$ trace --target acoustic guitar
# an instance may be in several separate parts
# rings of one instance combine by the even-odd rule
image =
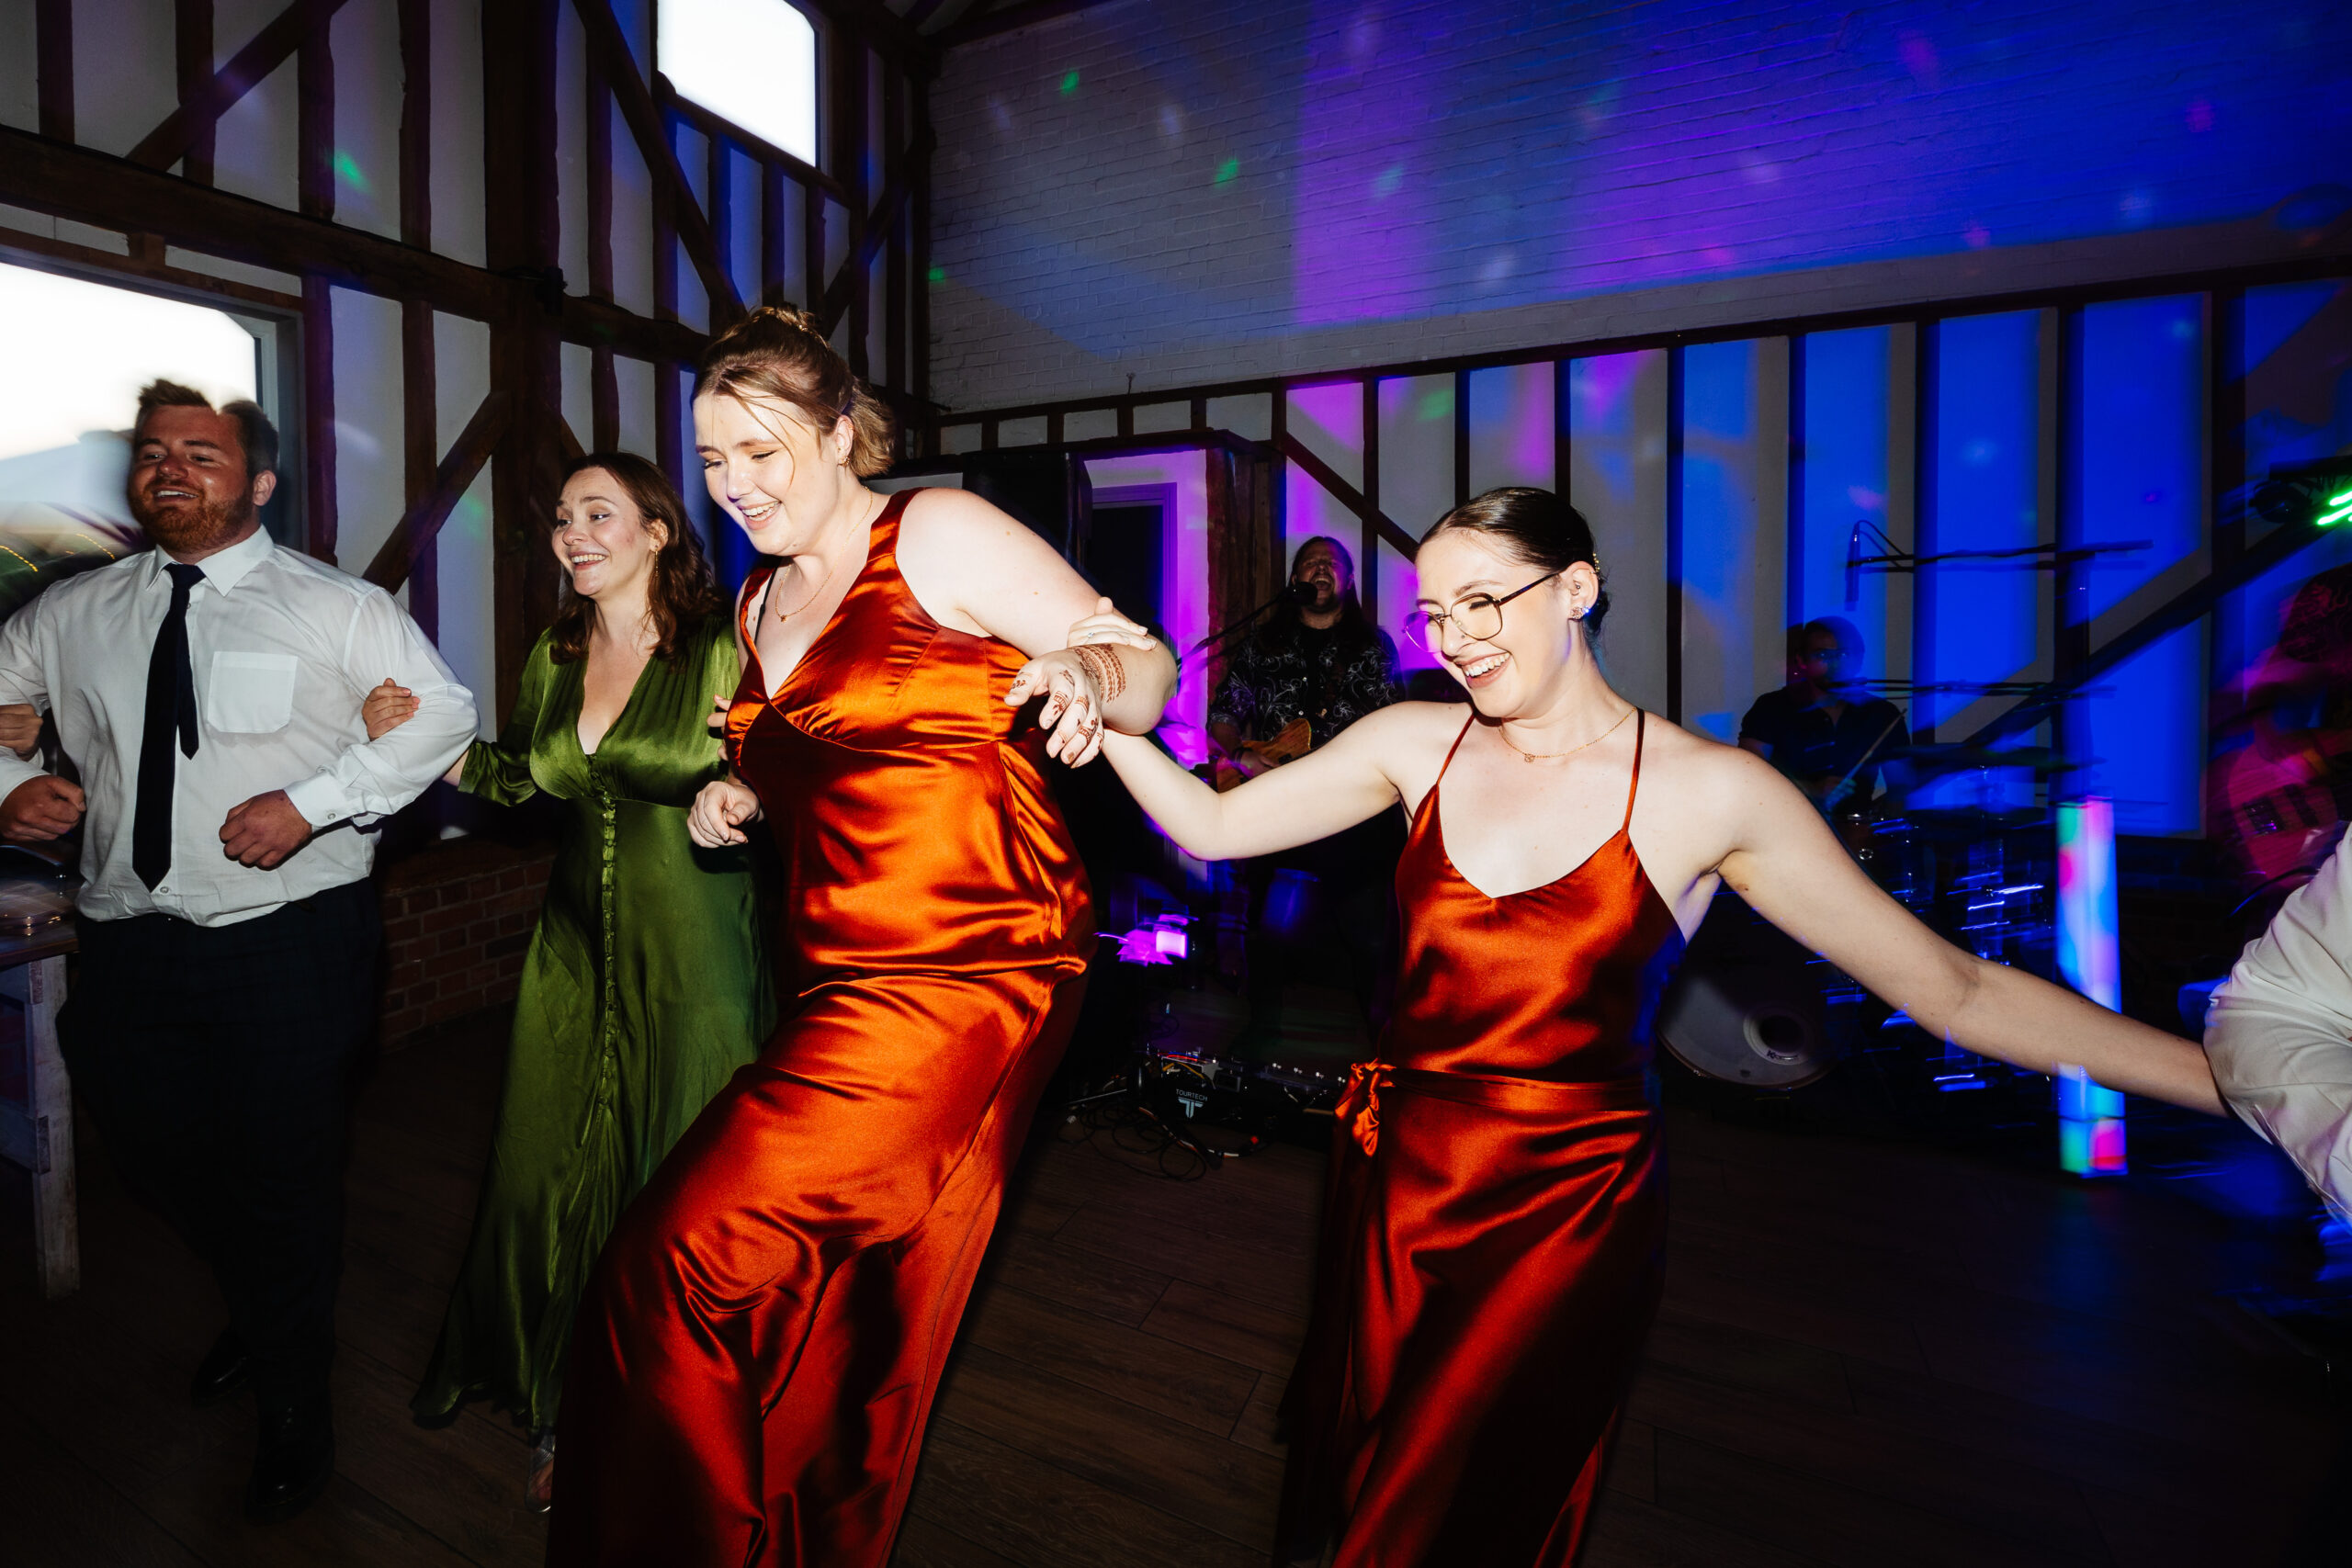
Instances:
[[[1303,714],[1293,720],[1270,740],[1255,743],[1255,750],[1271,763],[1281,765],[1304,755],[1312,748],[1311,723]],[[1228,792],[1247,781],[1248,775],[1221,757],[1216,763],[1213,783],[1219,793]]]

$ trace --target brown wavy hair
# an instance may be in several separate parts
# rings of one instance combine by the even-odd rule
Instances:
[[[666,535],[654,558],[647,607],[657,636],[656,657],[673,659],[684,638],[705,618],[723,613],[728,606],[699,539],[687,520],[680,493],[661,468],[642,457],[624,452],[599,452],[572,460],[562,472],[562,484],[591,468],[606,471],[638,511],[641,526],[661,524]],[[583,659],[598,615],[595,601],[573,592],[567,580],[550,630],[550,655],[557,664]]]
[[[787,307],[765,306],[754,310],[711,341],[699,363],[694,394],[720,393],[741,400],[771,400],[793,406],[820,435],[830,435],[841,416],[851,420],[854,438],[847,466],[860,479],[880,474],[890,467],[895,457],[895,421],[886,405],[853,374],[845,359],[832,347],[808,312]]]

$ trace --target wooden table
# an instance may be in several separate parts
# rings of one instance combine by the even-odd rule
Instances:
[[[21,1038],[25,1076],[22,1103],[0,1096],[0,1156],[31,1172],[40,1278],[45,1297],[58,1299],[77,1291],[80,1281],[71,1083],[59,1050],[56,1020],[66,988],[66,956],[76,945],[75,928],[69,918],[31,935],[0,936],[0,1028]]]

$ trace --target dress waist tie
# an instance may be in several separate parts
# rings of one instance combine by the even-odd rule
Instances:
[[[1334,1112],[1367,1156],[1377,1153],[1380,1099],[1383,1090],[1402,1090],[1460,1103],[1507,1111],[1577,1113],[1651,1110],[1657,1106],[1657,1082],[1654,1075],[1595,1081],[1559,1081],[1442,1072],[1403,1067],[1374,1059],[1351,1065],[1349,1082]]]

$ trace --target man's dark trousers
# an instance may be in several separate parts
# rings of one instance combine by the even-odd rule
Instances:
[[[324,1392],[334,1348],[333,1308],[340,1261],[348,1076],[373,1026],[380,925],[374,886],[365,879],[290,903],[254,919],[209,929],[161,914],[118,920],[81,919],[79,972],[58,1026],[72,1078],[118,1168],[141,1199],[155,1208],[213,1269],[235,1330],[254,1359],[255,1389],[266,1409]]]

